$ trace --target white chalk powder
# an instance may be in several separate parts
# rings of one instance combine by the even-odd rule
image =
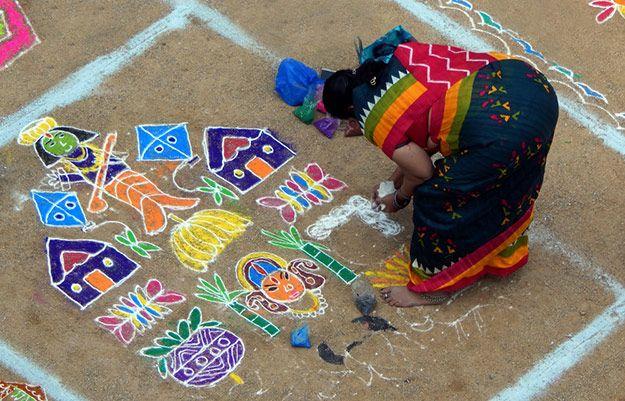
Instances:
[[[382,198],[395,192],[395,187],[393,182],[391,181],[384,181],[379,184],[378,191],[378,195],[381,199]]]

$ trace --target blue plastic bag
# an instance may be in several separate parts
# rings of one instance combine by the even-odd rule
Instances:
[[[371,59],[388,63],[398,45],[404,43],[415,40],[413,36],[400,25],[399,25],[389,31],[370,45],[363,49],[360,39],[356,46],[360,64],[364,63],[367,60]]]
[[[285,58],[279,65],[275,80],[275,90],[284,102],[291,106],[298,106],[302,104],[307,94],[315,90],[317,86],[323,83],[315,70],[307,66],[301,62],[291,58]]]

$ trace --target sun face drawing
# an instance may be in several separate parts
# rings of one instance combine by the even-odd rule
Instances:
[[[601,24],[612,18],[616,13],[618,11],[624,19],[625,17],[625,0],[594,0],[589,3],[590,6],[602,9],[596,17],[596,21]]]

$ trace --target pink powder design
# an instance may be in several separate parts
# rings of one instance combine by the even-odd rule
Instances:
[[[0,9],[4,14],[5,28],[7,31],[7,38],[0,42],[0,69],[6,68],[17,58],[38,43],[39,40],[28,21],[17,1],[13,0],[0,0]]]

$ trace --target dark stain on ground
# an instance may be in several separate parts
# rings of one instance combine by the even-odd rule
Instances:
[[[357,346],[362,344],[364,342],[362,341],[354,341],[348,345],[346,349],[346,352],[350,352],[351,350],[352,349]]]
[[[344,356],[336,354],[329,346],[329,345],[324,342],[322,342],[317,348],[319,356],[326,362],[337,365],[344,365]]]
[[[367,316],[362,316],[352,320],[352,323],[360,323],[364,325],[368,330],[375,331],[385,331],[389,330],[392,331],[396,331],[396,328],[390,324],[387,320],[379,317],[371,316],[365,315]]]

